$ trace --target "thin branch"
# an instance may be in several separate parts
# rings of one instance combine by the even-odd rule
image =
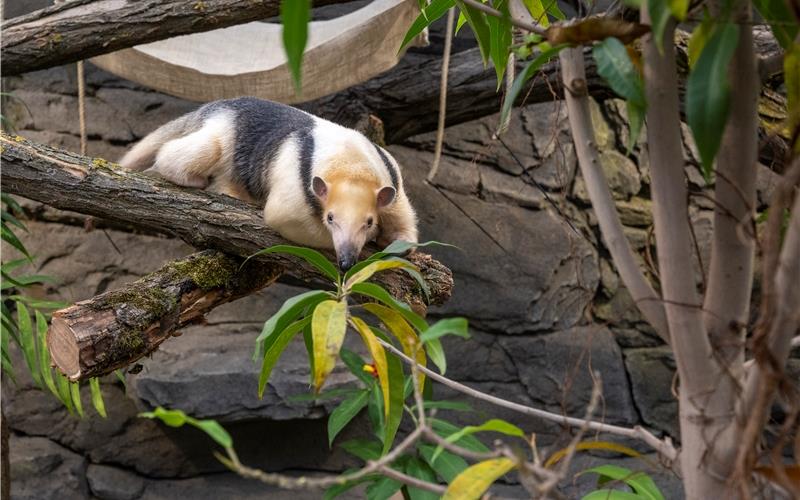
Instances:
[[[670,336],[663,305],[659,301],[659,297],[645,277],[639,266],[629,242],[626,237],[601,166],[592,126],[587,93],[583,54],[581,48],[569,48],[561,51],[560,55],[569,121],[582,175],[600,226],[602,236],[623,281],[641,312],[666,343],[670,344]]]
[[[546,35],[547,29],[543,28],[542,26],[512,17],[508,18],[513,26],[523,29],[527,31],[541,35]],[[483,3],[478,0],[459,0],[464,3],[493,17],[506,18],[504,14],[488,5]]]
[[[442,495],[444,494],[447,488],[442,485],[436,484],[410,476],[396,470],[388,466],[384,466],[379,469],[380,474],[400,482],[409,486],[421,489]]]
[[[530,407],[487,394],[443,376],[417,363],[391,344],[379,339],[380,344],[397,356],[408,365],[416,364],[419,370],[433,380],[464,394],[483,401],[530,416],[539,418],[572,427],[580,427],[586,424],[589,429],[599,432],[605,432],[640,440],[646,443],[670,460],[674,460],[677,456],[677,452],[669,440],[660,440],[647,430],[639,426],[631,428],[596,422],[578,418],[565,416],[543,410]]]
[[[427,180],[432,183],[438,171],[442,153],[445,128],[448,78],[449,65],[454,27],[455,12],[455,8],[448,9],[442,65],[441,70],[440,88],[439,111],[434,156]]]

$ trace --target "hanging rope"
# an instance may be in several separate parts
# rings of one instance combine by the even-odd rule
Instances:
[[[440,92],[439,113],[434,158],[427,179],[431,183],[437,173],[442,153],[446,113],[446,101],[448,81],[448,74],[455,16],[455,8],[450,8],[448,12],[445,36],[445,41],[442,65],[442,69],[440,85]]]
[[[80,145],[80,153],[85,156],[87,153],[87,136],[85,114],[85,90],[84,67],[83,61],[77,61],[77,68],[78,97],[79,113]]]

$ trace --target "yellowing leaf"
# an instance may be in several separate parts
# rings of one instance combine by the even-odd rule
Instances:
[[[680,21],[685,20],[689,5],[689,0],[668,0],[669,9],[674,17]]]
[[[550,25],[549,20],[546,14],[546,11],[541,0],[523,0],[523,3],[530,13],[534,21],[535,21],[541,26],[546,28]]]
[[[369,312],[376,316],[400,342],[404,353],[408,356],[416,359],[419,365],[426,366],[426,357],[424,351],[420,348],[421,344],[415,331],[404,318],[401,314],[390,308],[379,304],[369,303],[362,306]],[[420,391],[424,382],[424,375],[420,374]]]
[[[312,317],[312,330],[314,361],[314,383],[315,391],[319,391],[328,375],[332,372],[340,349],[342,345],[346,329],[347,311],[346,303],[333,300],[325,300],[315,307]]]
[[[714,20],[706,10],[701,24],[696,27],[689,38],[687,46],[687,52],[689,67],[693,68],[712,32],[714,25]]]
[[[353,285],[368,280],[371,276],[380,271],[395,268],[407,268],[417,271],[418,269],[409,263],[399,260],[379,260],[368,265],[350,277],[345,284],[345,288],[348,289]]]
[[[388,418],[390,406],[389,380],[388,367],[385,350],[369,327],[364,321],[357,317],[353,317],[352,322],[364,341],[373,359],[377,373],[379,383],[383,394],[384,408],[384,416]]]
[[[598,441],[582,441],[575,446],[576,451],[591,450],[604,450],[624,454],[635,458],[642,456],[639,452],[623,445],[617,444],[612,442]],[[555,452],[549,457],[545,463],[545,467],[548,468],[554,465],[564,457],[569,452],[568,448],[564,448]]]
[[[497,458],[478,463],[468,468],[459,474],[449,485],[442,498],[444,500],[460,500],[479,499],[488,488],[500,477],[514,468],[515,464],[512,460],[505,458]]]

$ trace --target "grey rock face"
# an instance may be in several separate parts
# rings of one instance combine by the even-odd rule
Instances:
[[[145,483],[144,479],[134,474],[124,470],[108,466],[90,464],[87,470],[87,479],[92,493],[97,497],[104,500],[133,500],[140,497],[145,487]]]
[[[644,423],[651,428],[665,432],[675,438],[679,437],[677,412],[678,404],[671,391],[672,383],[675,372],[675,366],[670,349],[663,347],[656,348],[633,349],[626,351],[625,362],[631,381],[633,396]]]
[[[86,462],[85,458],[47,439],[38,437],[23,437],[11,436],[9,443],[10,456],[11,494],[14,499],[29,500],[83,499],[88,497],[88,491],[85,478]]]

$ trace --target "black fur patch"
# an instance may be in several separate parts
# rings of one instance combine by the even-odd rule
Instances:
[[[399,175],[396,168],[382,148],[377,145],[373,143],[373,145],[379,154],[381,158],[389,173],[393,187],[397,190],[399,189],[398,186]]]
[[[294,134],[313,130],[315,124],[314,117],[302,111],[286,105],[252,97],[244,97],[218,101],[205,105],[200,111],[207,116],[220,109],[227,109],[235,112],[235,145],[233,163],[233,179],[244,186],[252,197],[259,202],[265,203],[269,188],[266,183],[266,173],[282,145]]]
[[[313,134],[311,129],[304,129],[299,131],[293,136],[296,141],[299,154],[300,164],[300,174],[306,200],[316,216],[322,217],[322,207],[320,202],[313,190],[312,183],[313,159],[315,144]]]

